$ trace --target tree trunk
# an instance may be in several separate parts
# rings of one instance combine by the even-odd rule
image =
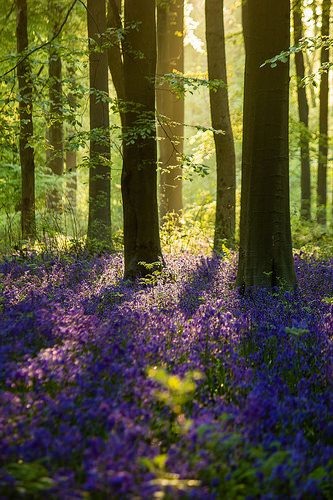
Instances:
[[[307,72],[310,77],[314,74],[314,67],[316,63],[317,54],[315,50],[310,54],[308,50],[304,53],[307,65]],[[318,21],[317,6],[318,6],[317,2],[313,1],[310,7],[312,10],[312,14],[311,19],[313,23],[312,24],[311,29],[313,32],[314,39],[318,34]],[[311,104],[313,108],[316,108],[317,102],[316,94],[314,85],[309,85],[310,94],[311,98]]]
[[[105,0],[88,0],[87,5],[88,35],[90,40],[89,45],[89,65],[90,91],[90,158],[89,181],[89,206],[88,229],[88,239],[111,244],[111,209],[110,204],[111,186],[110,163],[110,143],[108,91],[108,62],[107,49],[102,49],[106,41],[103,35],[107,29]]]
[[[64,144],[63,121],[62,85],[62,62],[57,48],[51,46],[49,53],[49,98],[50,104],[49,113],[48,146],[47,164],[55,176],[62,176],[64,172]],[[57,211],[61,210],[61,193],[56,186],[49,194],[48,199],[49,208],[55,209]],[[53,30],[56,31],[57,27]]]
[[[317,182],[317,222],[326,226],[327,186],[327,175],[328,153],[328,118],[329,96],[329,72],[327,68],[321,73],[320,90],[320,106],[319,129],[318,173]],[[323,0],[322,7],[322,23],[321,34],[323,38],[323,41],[327,41],[330,33],[330,16],[331,0]],[[321,65],[324,66],[329,62],[329,52],[328,47],[323,47],[321,50]]]
[[[76,150],[72,150],[67,147],[66,154],[66,173],[68,178],[66,184],[67,189],[68,203],[72,210],[76,210],[77,200],[77,154]],[[70,79],[70,87],[68,97],[68,104],[74,119],[77,107],[77,100],[75,95],[73,92],[76,84],[75,71],[74,67],[68,67],[68,76]],[[76,133],[72,125],[70,124],[67,129],[68,139]]]
[[[125,277],[133,279],[138,276],[153,272],[141,263],[151,264],[160,261],[161,255],[159,232],[157,197],[157,159],[155,109],[155,94],[154,83],[156,67],[156,39],[155,0],[125,0],[125,27],[137,23],[138,29],[131,29],[126,36],[126,49],[124,53],[124,77],[126,101],[133,104],[132,109],[126,113],[126,122],[124,148],[124,159],[122,175],[122,188],[124,219],[124,235]],[[146,134],[142,135],[142,126],[144,126]],[[138,57],[138,53],[142,53],[142,57]]]
[[[243,20],[246,56],[245,71],[242,182],[242,195],[238,283],[243,289],[253,286],[272,286],[279,285],[293,287],[296,282],[292,253],[290,220],[288,137],[289,87],[289,64],[280,63],[273,69],[270,65],[260,66],[266,61],[290,46],[290,0],[249,0],[243,4]]]
[[[184,99],[176,96],[167,83],[162,83],[157,92],[157,111],[160,116],[159,137],[159,165],[161,170],[160,181],[160,213],[161,219],[169,213],[181,214],[182,208],[182,170],[181,166],[184,138]],[[184,0],[174,0],[167,4],[159,4],[157,10],[157,24],[158,48],[157,75],[161,77],[174,71],[184,73]]]
[[[68,174],[67,186],[67,190],[68,200],[70,207],[75,211],[77,204],[77,155],[76,151],[66,150],[66,174]]]
[[[308,127],[309,125],[309,107],[306,92],[306,88],[303,82],[305,75],[305,69],[304,56],[302,51],[295,53],[295,59],[297,82],[297,90],[299,117],[299,120],[302,126],[300,134],[301,173],[301,217],[307,220],[311,220],[311,185],[310,162],[309,135]],[[303,37],[302,6],[296,5],[293,10],[294,30],[294,42],[296,46]]]
[[[305,54],[305,58],[307,67],[307,76],[312,76],[314,72],[313,69],[313,60],[310,59],[309,54],[308,52],[304,52],[306,53],[302,55],[304,56]],[[311,106],[316,109],[317,103],[316,98],[316,94],[315,90],[314,85],[309,85],[310,95]]]
[[[19,145],[21,169],[21,226],[23,238],[34,238],[36,235],[35,210],[35,174],[34,149],[32,145],[33,133],[32,104],[32,88],[33,90],[31,71],[28,57],[26,59],[18,63],[17,70],[18,82],[20,98],[19,103],[20,132],[19,141]],[[17,51],[19,58],[28,48],[27,11],[27,4],[26,0],[16,0],[17,20],[16,30],[17,46]]]
[[[121,0],[109,0],[108,5],[108,19],[107,17],[108,28],[113,30],[109,41],[110,45],[108,49],[108,61],[110,72],[117,95],[117,98],[122,101],[125,101],[124,71],[123,62],[122,45],[119,38],[118,31],[123,29],[121,18]],[[121,119],[124,119],[124,113],[121,113]]]
[[[221,130],[225,133],[214,133],[216,156],[217,181],[216,202],[216,213],[214,243],[214,251],[221,251],[221,244],[225,239],[229,244],[233,242],[235,233],[235,205],[236,163],[234,141],[230,116],[227,82],[226,56],[224,26],[223,0],[206,0],[206,33],[208,64],[208,74],[210,80],[222,80],[225,85],[216,91],[210,90],[211,119],[213,128],[217,130]]]
[[[116,92],[119,105],[119,110],[122,132],[122,151],[124,151],[124,141],[125,143],[124,130],[126,117],[125,106],[126,108],[125,90],[124,73],[123,50],[123,44],[119,36],[119,32],[123,29],[121,14],[122,14],[122,4],[121,0],[109,0],[108,7],[108,16],[107,18],[108,28],[113,30],[109,40],[108,59],[109,69]]]

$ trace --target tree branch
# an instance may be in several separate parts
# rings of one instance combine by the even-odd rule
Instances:
[[[63,29],[69,17],[77,2],[77,0],[74,0],[71,5],[67,12],[65,17],[59,28],[50,40],[32,49],[21,58],[19,59],[15,65],[4,73],[0,75],[0,79],[1,79],[13,71],[23,62],[27,59],[34,53],[49,45],[59,36]]]

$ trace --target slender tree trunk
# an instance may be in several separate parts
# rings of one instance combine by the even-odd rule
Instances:
[[[181,214],[182,208],[182,178],[181,158],[183,153],[184,131],[184,99],[176,96],[167,83],[162,83],[157,92],[157,110],[160,116],[159,137],[159,164],[161,169],[160,182],[160,213],[161,219],[169,213]],[[184,0],[175,0],[165,4],[159,4],[157,10],[157,31],[158,49],[157,72],[159,78],[174,71],[184,73]]]
[[[243,289],[252,286],[272,286],[279,285],[294,286],[296,281],[293,263],[290,222],[288,136],[289,88],[289,64],[279,63],[275,69],[267,65],[260,67],[264,62],[290,46],[290,0],[249,0],[243,4],[243,22],[246,54],[245,75],[242,180],[242,195],[238,283]]]
[[[68,201],[72,209],[76,210],[77,202],[77,155],[76,151],[66,150],[66,173],[70,176],[67,182]]]
[[[159,232],[157,197],[157,157],[155,111],[155,94],[154,83],[156,68],[156,39],[155,0],[125,0],[125,25],[129,26],[136,22],[139,28],[130,30],[126,37],[126,49],[124,53],[124,77],[126,101],[135,105],[126,115],[126,122],[124,148],[124,160],[122,176],[122,188],[124,219],[124,233],[125,277],[131,278],[153,272],[141,263],[152,263],[160,261],[161,255]],[[141,133],[143,122],[147,133],[144,137]],[[138,57],[137,53],[142,53],[142,57]]]
[[[304,56],[302,51],[295,53],[295,59],[297,82],[297,90],[298,102],[299,120],[302,126],[300,134],[301,173],[301,217],[308,220],[311,220],[311,185],[310,162],[309,133],[308,129],[309,123],[309,107],[306,92],[306,88],[303,83],[303,80],[305,76],[305,71]],[[296,46],[303,37],[302,6],[296,5],[293,10],[294,30],[294,42]]]
[[[113,30],[109,41],[110,43],[108,50],[108,63],[114,86],[119,100],[124,101],[125,97],[124,71],[123,62],[122,45],[120,40],[119,33],[123,28],[122,24],[121,15],[122,12],[120,0],[109,0],[108,5],[108,16],[107,18],[108,28]],[[125,114],[121,112],[121,119],[123,120]]]
[[[313,75],[313,61],[310,59],[309,54],[308,52],[305,52],[305,58],[307,66],[307,76],[309,76]],[[310,95],[311,106],[314,108],[316,108],[317,104],[316,98],[316,94],[315,89],[313,85],[309,85]]]
[[[62,61],[57,49],[51,48],[49,56],[49,78],[50,86],[49,90],[50,108],[50,114],[49,141],[51,152],[49,163],[49,165],[55,175],[62,175],[64,171],[64,145],[63,122],[63,113],[62,109],[63,105],[62,100]]]
[[[50,103],[49,116],[48,141],[48,166],[56,176],[62,176],[64,172],[64,143],[63,120],[62,84],[62,62],[57,48],[51,46],[49,53],[49,99]],[[61,210],[61,193],[57,187],[51,190],[48,197],[48,203],[49,207],[59,211]]]
[[[329,72],[328,69],[321,72],[320,90],[319,135],[318,167],[317,188],[317,222],[326,226],[327,213],[326,215],[327,199],[327,175],[328,153],[328,119],[329,97]],[[322,26],[321,33],[324,41],[327,41],[330,33],[330,16],[331,0],[323,0],[322,7]],[[323,47],[321,50],[321,66],[326,65],[329,61],[329,51],[328,47]]]
[[[110,144],[108,92],[108,62],[107,49],[102,49],[106,41],[103,35],[107,29],[106,16],[106,5],[105,0],[87,0],[88,35],[90,40],[89,47],[89,57],[90,99],[90,129],[91,133],[90,144],[89,194],[88,239],[111,243],[111,211],[110,204],[111,186],[110,163]]]
[[[21,168],[21,226],[23,238],[33,238],[36,234],[35,211],[35,174],[34,149],[32,145],[33,133],[32,102],[32,91],[33,87],[29,60],[28,58],[19,62],[17,69],[18,83],[20,96],[19,105],[20,129],[19,145]],[[28,49],[27,6],[26,0],[16,0],[17,22],[16,28],[17,48],[18,58]]]
[[[222,130],[224,134],[214,133],[216,156],[217,180],[215,233],[214,240],[214,251],[220,251],[222,241],[226,240],[229,244],[233,242],[235,233],[235,208],[236,162],[234,142],[230,115],[227,82],[226,54],[225,45],[223,0],[206,0],[206,33],[208,64],[208,74],[210,80],[222,80],[225,86],[217,91],[210,90],[211,119],[213,128],[217,130]]]
[[[76,209],[77,201],[77,154],[76,150],[72,150],[67,148],[66,153],[66,173],[68,177],[67,184],[67,190],[68,200],[70,207],[74,210]],[[68,67],[68,75],[70,79],[70,87],[68,97],[68,102],[71,112],[74,116],[77,108],[77,100],[73,91],[76,84],[75,71],[73,67]],[[69,125],[67,129],[67,134],[69,139],[75,132],[75,131],[72,125]]]
[[[108,28],[113,30],[109,40],[108,59],[109,69],[116,92],[119,105],[119,111],[122,130],[122,151],[124,151],[125,144],[124,130],[125,126],[126,114],[125,109],[126,105],[125,92],[124,71],[123,50],[123,45],[119,33],[121,33],[123,29],[122,18],[121,19],[122,11],[122,4],[121,0],[109,0],[108,5],[108,16],[107,18]]]
[[[305,51],[305,55],[308,71],[308,75],[313,75],[314,71],[314,66],[316,62],[317,55],[315,50],[311,55],[309,51]],[[317,10],[318,2],[313,1],[310,7],[312,10],[312,19],[313,23],[312,27],[313,31],[313,35],[315,38],[318,34],[318,17]],[[313,85],[309,85],[310,94],[311,98],[311,104],[313,108],[316,108],[317,102],[315,88]]]

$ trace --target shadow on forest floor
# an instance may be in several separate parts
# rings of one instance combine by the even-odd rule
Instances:
[[[216,276],[218,272],[221,261],[221,257],[215,254],[209,257],[202,257],[199,265],[189,277],[188,281],[184,285],[179,300],[179,306],[187,318],[195,314],[197,310],[203,302],[203,295],[213,284]]]

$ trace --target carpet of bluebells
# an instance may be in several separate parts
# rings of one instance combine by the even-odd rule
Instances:
[[[111,499],[150,498],[236,499],[245,498],[291,498],[308,499],[333,498],[333,299],[333,261],[320,262],[301,254],[295,257],[299,288],[294,292],[261,290],[242,298],[235,288],[236,258],[222,259],[185,254],[167,258],[167,269],[134,285],[122,280],[122,256],[116,254],[91,258],[66,255],[56,257],[32,255],[1,259],[0,271],[0,498]]]

